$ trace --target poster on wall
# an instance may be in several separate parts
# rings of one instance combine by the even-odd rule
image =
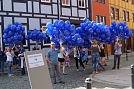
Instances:
[[[32,68],[42,66],[44,65],[43,57],[41,53],[37,54],[27,55],[28,57],[29,68]]]

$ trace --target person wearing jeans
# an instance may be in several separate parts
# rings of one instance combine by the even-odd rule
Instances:
[[[99,59],[100,55],[99,57],[100,48],[96,40],[94,40],[92,47],[91,45],[92,55],[91,53],[92,57],[92,61],[93,73],[98,73],[98,69]]]
[[[53,83],[56,84],[57,83],[56,80],[56,75],[57,75],[59,82],[59,83],[63,83],[63,84],[66,82],[62,81],[59,70],[58,59],[58,53],[60,53],[60,50],[55,50],[55,43],[52,42],[51,45],[51,49],[47,52],[46,56],[46,60],[47,60],[49,64],[50,62],[51,68],[51,69],[53,77]],[[56,72],[56,73],[55,74],[55,72]]]
[[[11,48],[8,48],[8,52],[6,52],[7,60],[6,59],[7,69],[8,75],[9,77],[13,76],[12,71],[11,67],[12,68],[13,59],[14,55],[12,51],[11,52]]]
[[[117,66],[117,69],[119,69],[120,63],[120,58],[122,53],[121,49],[122,45],[120,41],[118,39],[115,43],[115,47],[114,45],[115,49],[114,58],[114,65],[112,69],[116,69],[116,62],[118,58]]]
[[[1,51],[1,46],[0,49],[0,71],[3,76],[4,70],[4,53],[5,52]]]

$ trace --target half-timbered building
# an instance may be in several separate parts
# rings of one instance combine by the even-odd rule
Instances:
[[[18,22],[22,23],[25,28],[26,36],[27,34],[27,30],[32,30],[35,28],[41,30],[45,30],[46,28],[45,26],[47,22],[52,22],[57,19],[66,20],[70,20],[71,23],[76,25],[77,27],[81,21],[82,23],[83,18],[85,17],[89,18],[90,16],[89,11],[91,10],[87,7],[91,4],[87,1],[89,0],[0,0],[0,44],[4,50],[5,46],[5,45],[2,40],[4,39],[2,37],[3,33],[3,29],[6,28],[9,23],[13,24],[13,23],[17,21]],[[32,48],[35,43],[36,42],[30,41],[28,41],[24,40],[23,43],[24,47],[29,50]],[[39,44],[41,48],[45,48],[50,46],[49,45],[50,41],[49,40],[44,42],[43,42]]]

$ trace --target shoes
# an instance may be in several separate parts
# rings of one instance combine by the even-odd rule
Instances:
[[[97,72],[93,71],[93,75],[94,74]]]
[[[79,69],[76,70],[79,71]]]
[[[98,71],[96,71],[96,74],[98,74]]]
[[[86,70],[85,68],[84,71]]]
[[[102,69],[105,71],[105,68]]]
[[[61,81],[58,83],[65,84],[65,82],[63,81]]]
[[[107,66],[107,64],[104,64],[104,66]]]
[[[64,72],[61,74],[66,75],[68,74]]]
[[[114,70],[115,68],[114,67],[110,70]]]

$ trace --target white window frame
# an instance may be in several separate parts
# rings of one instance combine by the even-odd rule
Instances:
[[[41,2],[45,2],[50,3],[50,0],[49,1],[43,0],[41,0]]]
[[[28,32],[27,27],[28,26],[24,25],[23,26],[25,29],[25,39],[27,35],[27,30]],[[22,39],[26,41],[26,45],[23,44],[24,47],[28,47],[28,40]]]
[[[66,6],[70,6],[70,0],[68,0],[68,4],[65,3],[64,5],[62,2],[62,5]],[[65,1],[66,3],[66,0]]]
[[[78,7],[81,8],[85,8],[86,7],[85,4],[85,0],[84,1],[84,6],[80,5],[82,6],[79,6],[79,1],[83,2],[81,1],[83,0],[78,0]]]
[[[50,44],[51,43],[46,43],[48,44],[44,43],[44,40],[43,42],[43,46],[49,46]],[[43,30],[44,27],[47,28],[45,27],[47,26],[42,26],[41,31],[42,29],[42,33],[46,33],[47,32]]]

